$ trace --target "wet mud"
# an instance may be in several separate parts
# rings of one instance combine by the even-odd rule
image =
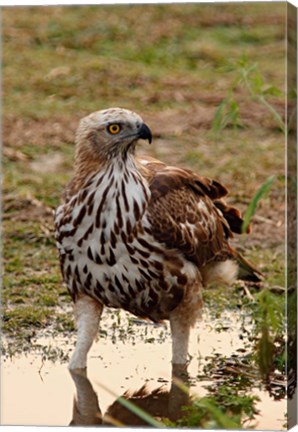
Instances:
[[[47,425],[51,426],[82,425],[108,425],[121,426],[148,425],[146,420],[123,405],[123,399],[116,399],[121,396],[160,422],[164,417],[176,422],[183,413],[182,407],[189,405],[191,398],[195,395],[202,397],[207,394],[207,388],[215,377],[207,376],[204,367],[213,358],[236,359],[245,350],[241,337],[240,320],[238,314],[229,314],[227,321],[221,320],[223,330],[219,332],[214,322],[205,318],[193,332],[190,347],[190,361],[187,374],[173,372],[171,365],[171,346],[168,327],[164,325],[156,325],[136,320],[133,326],[133,336],[127,337],[124,323],[117,328],[118,333],[112,337],[108,334],[99,338],[90,351],[87,371],[80,370],[70,373],[66,362],[50,361],[43,354],[31,353],[4,360],[2,364],[2,390],[1,423],[5,425]],[[246,428],[269,429],[282,429],[285,422],[286,403],[284,399],[278,401],[271,397],[262,384],[256,379],[250,393],[260,398],[256,405],[257,414],[253,422],[247,423]],[[50,338],[46,336],[37,341],[42,344],[72,350],[75,339],[69,341],[62,337]],[[187,384],[189,390],[181,389],[181,383]],[[104,320],[106,325],[110,322],[108,317]],[[254,380],[252,371],[250,377]]]

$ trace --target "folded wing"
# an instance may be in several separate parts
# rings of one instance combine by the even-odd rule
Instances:
[[[201,267],[211,262],[222,261],[231,258],[241,262],[239,254],[227,243],[234,233],[242,233],[243,220],[238,210],[226,204],[222,198],[228,194],[227,189],[217,181],[199,176],[189,170],[168,166],[153,158],[138,158],[138,164],[142,173],[148,180],[151,192],[151,199],[148,211],[148,217],[154,237],[169,248],[179,250],[186,259]],[[258,276],[254,277],[250,276],[250,280],[259,280]]]

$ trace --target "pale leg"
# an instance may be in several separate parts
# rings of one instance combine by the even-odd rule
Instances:
[[[171,313],[169,318],[170,322],[172,338],[172,362],[173,366],[177,371],[187,367],[188,361],[188,351],[190,332],[192,327],[193,327],[200,316],[203,303],[201,292],[201,284],[199,279],[187,287],[182,303],[175,309]]]
[[[188,357],[188,348],[190,332],[190,326],[188,322],[182,322],[183,317],[178,315],[171,315],[170,318],[170,322],[172,338],[172,361],[173,365],[177,365],[186,366]]]
[[[102,416],[98,401],[98,397],[93,388],[91,383],[87,377],[86,369],[79,369],[81,370],[71,371],[70,372],[76,386],[77,396],[74,400],[73,409],[73,418],[69,426],[82,425],[80,426],[102,425]]]
[[[71,358],[69,365],[70,370],[85,368],[87,363],[87,355],[98,332],[100,318],[103,310],[103,305],[100,303],[87,296],[80,297],[74,305],[74,310],[77,327],[77,341],[75,350]]]

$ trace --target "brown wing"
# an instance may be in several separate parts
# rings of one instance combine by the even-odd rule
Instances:
[[[171,248],[178,249],[189,260],[194,262],[200,267],[215,259],[223,259],[228,256],[233,256],[228,243],[228,239],[233,236],[231,231],[239,232],[242,222],[239,211],[228,206],[220,199],[227,194],[226,188],[216,181],[201,177],[188,170],[168,166],[154,159],[140,158],[138,162],[143,175],[147,178],[151,191],[151,199],[148,211],[148,217],[151,224],[154,237]]]
[[[233,207],[227,205],[224,201],[225,200],[214,200],[214,202],[215,206],[219,209],[224,217],[228,223],[232,232],[239,234],[242,234],[242,227],[244,222],[241,216],[241,214],[239,210]],[[245,232],[249,233],[251,232],[251,228],[249,224]]]

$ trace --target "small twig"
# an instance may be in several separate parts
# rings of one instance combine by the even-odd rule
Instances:
[[[247,286],[245,285],[244,284],[243,288],[248,298],[253,301],[254,299],[254,298],[250,292]]]
[[[44,358],[42,358],[42,363],[40,369],[39,368],[38,373],[42,381],[43,382],[44,382],[43,378],[41,374],[41,371],[44,366]]]
[[[254,219],[261,222],[267,223],[272,225],[276,225],[276,222],[272,221],[272,220],[259,215],[254,215]]]

